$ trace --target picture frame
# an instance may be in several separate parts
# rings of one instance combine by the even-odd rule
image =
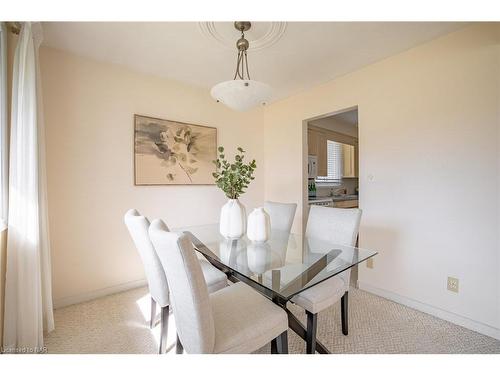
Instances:
[[[134,186],[169,185],[215,185],[212,174],[217,170],[213,162],[217,157],[217,128],[135,114],[134,119]]]

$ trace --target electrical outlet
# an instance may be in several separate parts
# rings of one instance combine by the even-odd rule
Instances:
[[[374,265],[373,258],[368,258],[370,259],[367,259],[366,263],[366,267],[372,269],[373,269]]]
[[[457,278],[452,277],[448,277],[447,285],[447,289],[452,292],[458,293],[459,291],[459,279]]]

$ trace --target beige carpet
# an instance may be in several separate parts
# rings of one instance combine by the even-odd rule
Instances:
[[[340,327],[340,308],[338,304],[318,315],[318,338],[334,353],[500,353],[500,341],[491,338],[357,289],[352,289],[349,298],[349,336],[342,335]],[[153,331],[148,328],[149,310],[149,296],[146,288],[141,288],[92,301],[55,310],[55,330],[46,336],[45,343],[49,353],[156,353],[159,334],[159,325]],[[289,353],[305,353],[305,343],[296,335],[289,330]],[[169,331],[167,348],[170,354],[175,354],[175,322],[171,314],[169,322]],[[304,322],[305,314],[296,305],[289,308]],[[258,350],[258,353],[270,353],[270,345]]]

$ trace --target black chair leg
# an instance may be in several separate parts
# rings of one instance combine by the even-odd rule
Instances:
[[[177,334],[176,345],[176,354],[182,354],[183,352],[183,346],[178,335]]]
[[[275,338],[271,341],[271,354],[288,354],[288,338],[287,331],[284,331],[284,332]]]
[[[306,310],[307,320],[306,343],[306,353],[309,354],[315,354],[316,350],[316,343],[317,321],[317,313],[312,313]]]
[[[167,343],[168,331],[169,310],[169,306],[168,305],[166,306],[161,308],[161,332],[160,337],[159,354],[163,354],[165,347]]]
[[[277,344],[277,350],[279,354],[288,354],[288,338],[287,331],[284,331],[281,335],[276,338]]]
[[[277,354],[278,352],[277,338],[274,338],[271,342],[271,354]]]
[[[341,297],[341,316],[342,328],[342,332],[344,335],[348,335],[348,292],[344,292],[346,293]]]
[[[151,329],[155,327],[156,317],[156,302],[151,296],[151,312],[150,327]]]

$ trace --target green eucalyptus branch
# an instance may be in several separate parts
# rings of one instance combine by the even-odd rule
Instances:
[[[243,194],[252,180],[254,180],[253,174],[257,166],[255,160],[248,163],[244,163],[244,155],[245,151],[240,147],[237,148],[238,154],[235,154],[234,163],[231,163],[226,160],[224,152],[224,147],[220,146],[218,149],[219,155],[217,159],[212,162],[216,165],[216,172],[213,173],[216,185],[222,190],[229,199],[236,199]]]

